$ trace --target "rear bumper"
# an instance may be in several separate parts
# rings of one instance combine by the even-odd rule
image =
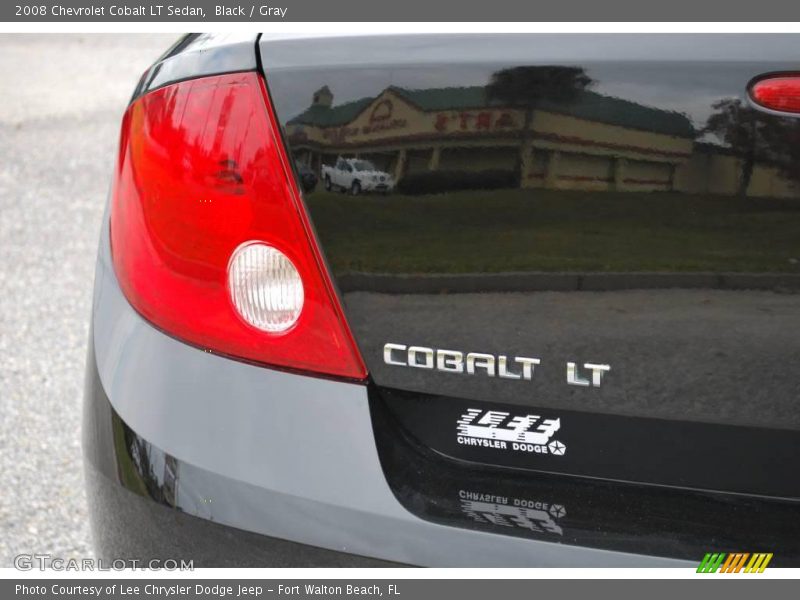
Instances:
[[[366,387],[271,370],[220,357],[183,344],[150,326],[130,306],[121,293],[111,267],[107,232],[101,241],[96,277],[84,415],[84,450],[94,535],[98,554],[110,558],[183,558],[196,560],[196,566],[381,565],[395,563],[431,566],[685,566],[690,562],[506,536],[495,533],[438,524],[415,516],[399,502],[386,480],[378,454]]]
[[[126,489],[115,477],[109,477],[87,462],[85,470],[85,477],[90,507],[95,553],[108,562],[121,558],[146,564],[153,559],[192,560],[194,567],[398,567],[398,563],[377,560],[344,552],[333,551],[263,535],[216,523],[209,518],[197,517]]]

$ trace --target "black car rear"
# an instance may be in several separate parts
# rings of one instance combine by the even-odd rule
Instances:
[[[776,551],[777,563],[798,560],[800,429],[798,362],[800,358],[800,127],[796,118],[760,110],[747,96],[748,84],[760,75],[792,71],[800,50],[792,36],[673,36],[457,35],[261,41],[261,61],[287,146],[295,160],[316,172],[340,156],[365,158],[393,176],[397,186],[387,197],[355,197],[306,188],[305,200],[370,376],[371,409],[384,468],[395,495],[413,513],[438,522],[592,546],[694,558],[710,548],[752,546]]]

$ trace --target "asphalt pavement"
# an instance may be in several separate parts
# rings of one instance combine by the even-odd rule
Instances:
[[[100,226],[114,158],[120,118],[141,72],[177,38],[177,34],[141,35],[26,35],[0,34],[0,285],[0,567],[12,566],[13,557],[24,552],[66,557],[91,556],[80,448],[80,415],[94,263]]]

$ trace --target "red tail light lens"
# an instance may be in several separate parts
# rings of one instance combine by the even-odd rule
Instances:
[[[750,94],[755,103],[767,109],[783,112],[800,114],[800,77],[794,76],[777,76],[761,79],[750,86]]]
[[[153,91],[134,101],[124,116],[111,211],[111,239],[114,267],[123,291],[133,306],[150,322],[179,338],[212,351],[270,365],[353,379],[365,379],[366,371],[324,267],[287,158],[277,135],[278,127],[263,81],[256,73],[237,73],[181,82]]]

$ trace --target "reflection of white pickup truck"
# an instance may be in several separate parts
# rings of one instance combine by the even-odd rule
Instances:
[[[371,162],[366,160],[353,158],[347,159],[339,157],[334,166],[322,165],[322,177],[326,190],[338,189],[344,191],[348,191],[354,195],[364,192],[375,192],[386,193],[392,191],[395,185],[392,176],[385,172],[377,170]]]

